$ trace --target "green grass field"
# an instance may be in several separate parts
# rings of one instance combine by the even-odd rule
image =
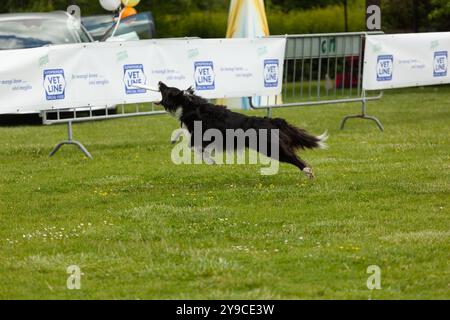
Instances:
[[[295,167],[282,164],[278,175],[261,177],[258,165],[211,166],[205,165],[175,165],[171,162],[169,136],[178,123],[167,116],[136,118],[74,125],[75,138],[85,143],[96,159],[88,160],[74,147],[65,147],[53,158],[47,158],[51,148],[66,135],[66,126],[0,127],[0,298],[5,299],[185,299],[450,299],[450,87],[443,87],[387,92],[381,101],[368,103],[368,111],[382,119],[386,131],[382,134],[371,121],[351,120],[343,132],[338,129],[340,119],[346,114],[360,112],[356,104],[274,110],[274,116],[280,116],[318,135],[329,128],[329,150],[303,152],[303,156],[315,169],[317,178],[310,182]],[[67,290],[68,265],[78,265],[82,270],[81,290]],[[366,286],[368,265],[378,265],[381,269],[381,290],[369,290]]]

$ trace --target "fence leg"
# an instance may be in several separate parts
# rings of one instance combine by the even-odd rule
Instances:
[[[366,101],[365,98],[362,102],[362,110],[361,114],[357,115],[348,115],[344,117],[341,123],[340,128],[342,131],[344,128],[347,120],[356,118],[374,121],[380,130],[380,131],[384,131],[384,128],[381,122],[377,117],[368,115],[366,113]]]
[[[74,145],[78,147],[88,158],[93,159],[91,155],[87,149],[79,142],[74,140],[73,139],[72,122],[68,121],[68,140],[58,143],[48,156],[52,157],[63,145]]]
[[[272,108],[268,108],[267,111],[267,118],[270,118],[268,119],[272,118]]]

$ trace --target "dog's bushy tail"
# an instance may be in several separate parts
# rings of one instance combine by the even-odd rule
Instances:
[[[293,126],[283,119],[279,118],[275,118],[270,120],[272,124],[276,126],[281,132],[289,138],[289,142],[291,146],[295,149],[301,148],[304,149],[313,149],[317,148],[324,149],[329,148],[325,142],[328,138],[328,134],[326,132],[319,136],[314,136],[308,133],[306,130]]]

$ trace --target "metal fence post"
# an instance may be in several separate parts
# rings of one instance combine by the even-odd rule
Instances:
[[[377,117],[368,115],[366,113],[366,104],[367,102],[365,96],[365,90],[363,90],[362,94],[363,96],[361,114],[357,115],[348,115],[344,117],[341,123],[340,128],[342,131],[344,128],[347,120],[351,119],[356,118],[374,121],[377,125],[380,130],[380,131],[384,131],[384,128],[381,122]]]
[[[74,145],[78,147],[88,158],[93,159],[91,155],[87,149],[79,142],[75,140],[73,140],[73,136],[72,123],[70,120],[69,122],[67,122],[68,128],[67,126],[68,134],[68,140],[63,141],[57,144],[54,149],[53,149],[49,155],[51,157],[64,145]]]
[[[123,105],[113,112],[108,111],[108,106],[105,106],[105,108],[101,114],[97,115],[93,113],[92,107],[87,108],[74,108],[51,110],[45,110],[41,112],[42,119],[44,125],[63,124],[61,123],[67,124],[68,139],[57,144],[51,152],[49,156],[52,157],[64,145],[76,145],[87,157],[91,159],[93,158],[89,152],[82,143],[73,139],[73,133],[72,124],[75,123],[115,119],[141,116],[160,115],[167,113],[163,110],[157,110],[156,111],[152,103],[152,111],[144,111],[140,110],[139,106],[136,106],[136,111],[127,113]],[[61,118],[61,113],[67,113],[73,116]],[[56,114],[56,118],[48,117],[53,114]],[[100,112],[102,110],[96,110],[96,112]]]

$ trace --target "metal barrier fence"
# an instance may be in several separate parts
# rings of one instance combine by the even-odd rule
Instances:
[[[339,33],[300,35],[286,35],[287,40],[284,65],[282,95],[275,97],[248,97],[252,109],[266,109],[270,118],[273,109],[280,108],[358,102],[362,103],[362,110],[361,114],[345,116],[341,123],[341,129],[343,129],[347,120],[353,118],[360,118],[374,121],[382,132],[384,127],[377,118],[366,114],[366,101],[375,100],[382,98],[382,92],[374,96],[368,96],[362,88],[362,82],[365,38],[370,34],[380,34],[380,32],[355,32],[353,33]],[[87,157],[93,158],[86,148],[79,142],[73,139],[72,123],[122,118],[165,114],[166,112],[152,103],[144,105],[122,105],[111,108],[107,106],[103,107],[95,107],[73,108],[41,111],[43,124],[48,125],[66,123],[68,127],[68,139],[57,144],[50,154],[51,157],[64,145],[76,145]]]
[[[162,107],[156,107],[154,103],[128,105],[125,103],[118,106],[98,106],[78,107],[50,110],[45,110],[40,113],[44,125],[63,124],[67,124],[68,139],[58,143],[50,153],[51,158],[63,145],[76,145],[87,157],[92,159],[92,156],[82,143],[73,139],[73,129],[72,124],[75,123],[123,118],[142,116],[146,116],[166,114],[166,113]],[[167,39],[180,40],[200,39],[197,37],[184,37],[182,38],[169,38]]]
[[[67,123],[68,127],[68,139],[58,143],[50,153],[50,157],[54,155],[63,145],[76,145],[87,157],[92,159],[91,155],[85,147],[79,141],[73,140],[73,134],[72,123],[86,122],[88,121],[103,120],[132,117],[156,115],[166,114],[165,110],[161,110],[161,107],[156,108],[154,103],[148,104],[143,104],[127,105],[123,104],[119,106],[110,107],[106,106],[102,107],[95,107],[73,108],[53,110],[48,110],[41,112],[43,124],[47,125]]]
[[[374,121],[382,132],[384,127],[376,117],[367,115],[365,102],[382,98],[382,91],[374,96],[368,96],[362,88],[365,37],[371,34],[378,34],[382,32],[355,32],[353,33],[336,33],[301,35],[286,35],[287,40],[283,76],[283,91],[281,96],[273,97],[248,98],[252,109],[266,109],[268,117],[271,117],[272,109],[279,108],[358,102],[362,104],[362,114],[346,116],[341,123],[341,129],[343,129],[347,120],[353,118],[360,118]]]

